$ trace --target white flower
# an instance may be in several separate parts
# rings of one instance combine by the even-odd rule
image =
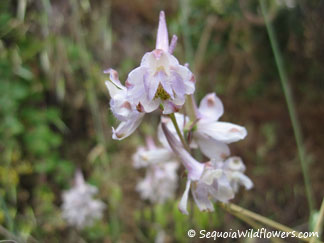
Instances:
[[[239,185],[243,185],[247,189],[252,188],[253,184],[249,178],[243,174],[245,167],[241,159],[237,157],[231,157],[224,162],[214,159],[210,162],[205,163],[201,163],[194,159],[182,146],[178,140],[168,129],[165,123],[162,123],[162,128],[166,138],[174,152],[181,160],[188,172],[188,179],[185,191],[179,203],[179,209],[183,214],[188,214],[187,205],[189,190],[191,187],[192,194],[197,205],[201,211],[214,211],[213,202],[220,201],[225,203],[234,198],[236,192],[237,192]]]
[[[117,129],[113,129],[113,139],[121,140],[132,134],[140,124],[145,113],[151,112],[155,110],[160,106],[163,110],[163,114],[169,114],[179,110],[185,102],[185,96],[191,94],[195,91],[195,80],[194,76],[186,66],[180,65],[178,61],[172,54],[178,38],[174,35],[169,46],[168,32],[166,24],[165,15],[161,10],[157,35],[156,49],[151,52],[144,54],[140,66],[129,73],[124,87],[118,79],[118,73],[111,68],[104,72],[110,74],[110,80],[106,82],[107,87],[111,96],[110,106],[113,113],[119,121],[121,121]]]
[[[237,192],[240,185],[244,186],[248,190],[252,188],[253,184],[251,180],[243,173],[245,171],[245,167],[242,161],[239,157],[231,157],[225,161],[226,162],[221,161],[205,163],[204,171],[199,180],[195,184],[194,188],[192,188],[192,193],[195,201],[200,211],[214,211],[214,208],[212,202],[216,202],[218,201],[226,203],[230,200],[234,198],[236,192]]]
[[[215,93],[210,93],[205,96],[201,101],[198,110],[199,121],[197,123],[196,130],[193,134],[194,138],[198,145],[202,153],[211,159],[216,159],[220,160],[225,158],[230,155],[230,151],[227,144],[241,140],[245,138],[247,134],[246,128],[232,123],[217,121],[223,115],[224,109],[221,100],[217,97]]]
[[[142,199],[149,200],[154,203],[162,203],[169,199],[174,197],[175,192],[177,185],[178,176],[177,175],[178,163],[175,159],[174,154],[169,149],[161,147],[156,147],[152,140],[151,140],[146,148],[140,147],[137,151],[133,156],[133,164],[135,168],[139,168],[143,167],[146,168],[146,173],[145,178],[138,183],[136,187],[137,191],[139,192]]]
[[[136,106],[143,107],[145,113],[152,112],[162,105],[164,114],[169,114],[179,110],[185,101],[185,95],[192,94],[195,89],[195,78],[188,68],[179,64],[178,60],[171,54],[176,44],[176,37],[173,38],[170,46],[169,47],[168,32],[164,12],[161,10],[160,15],[158,30],[157,34],[156,49],[151,52],[146,53],[143,57],[140,66],[129,73],[128,78],[126,82],[126,86],[128,90],[128,97]]]
[[[244,127],[227,122],[217,121],[222,115],[224,111],[223,105],[220,99],[216,95],[215,93],[210,93],[201,100],[200,105],[196,112],[198,119],[194,125],[193,132],[192,131],[193,138],[190,147],[194,148],[198,146],[202,153],[206,156],[211,159],[223,160],[231,154],[227,144],[241,140],[245,138],[248,133]],[[179,113],[175,113],[176,119],[181,131],[188,129],[189,122],[189,118]],[[170,118],[162,118],[171,132],[176,136],[176,132]],[[159,140],[165,145],[167,142],[160,125],[159,132]]]
[[[102,218],[103,212],[105,205],[102,201],[94,199],[93,200],[93,196],[98,192],[97,188],[91,185],[85,183],[82,173],[79,171],[77,171],[75,177],[75,186],[69,190],[63,193],[62,216],[69,224],[78,228],[78,229],[82,229],[87,226],[91,226],[93,224],[94,220]]]
[[[110,102],[110,107],[113,113],[117,119],[121,122],[117,128],[118,129],[113,129],[113,139],[120,140],[127,137],[133,133],[140,124],[143,118],[144,114],[138,111],[134,104],[130,102],[127,98],[127,91],[126,87],[121,84],[118,77],[118,73],[113,69],[109,69],[104,72],[110,75],[110,80],[105,82],[111,97]]]

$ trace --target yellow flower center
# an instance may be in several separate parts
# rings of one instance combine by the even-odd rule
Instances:
[[[170,97],[170,95],[166,92],[161,84],[162,83],[160,83],[157,90],[154,98],[157,99],[155,98],[160,98],[162,100],[168,100]]]

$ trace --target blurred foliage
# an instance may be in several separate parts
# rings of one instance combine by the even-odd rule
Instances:
[[[169,202],[164,205],[151,205],[140,200],[134,189],[136,182],[142,174],[132,168],[130,158],[135,149],[143,140],[143,135],[154,131],[151,126],[157,124],[158,118],[153,113],[136,135],[118,143],[111,140],[111,126],[116,126],[116,121],[108,109],[108,96],[104,86],[102,70],[112,66],[120,72],[121,80],[125,80],[128,72],[138,64],[143,53],[153,49],[158,12],[161,8],[166,10],[170,34],[178,34],[179,42],[175,54],[182,63],[189,62],[199,79],[197,83],[197,99],[201,98],[208,92],[216,91],[225,103],[225,119],[247,126],[249,133],[248,140],[232,147],[233,152],[243,157],[255,186],[254,190],[238,196],[239,203],[281,222],[295,226],[307,221],[306,201],[291,128],[267,36],[257,1],[211,0],[152,1],[102,0],[95,1],[85,0],[0,0],[0,209],[1,237],[11,234],[23,240],[46,242],[152,242],[160,232],[166,232],[165,242],[188,242],[187,233],[188,228],[211,230],[250,227],[217,209],[214,214],[201,213],[192,205],[192,216],[182,215],[177,208],[177,202]],[[272,19],[284,57],[305,134],[306,146],[312,158],[312,180],[318,206],[323,194],[323,166],[319,162],[323,155],[323,76],[324,52],[322,42],[324,36],[323,25],[324,1],[306,1],[280,0],[268,2]],[[67,225],[60,217],[61,193],[71,185],[73,173],[77,167],[83,169],[86,179],[100,188],[100,197],[108,206],[103,220],[80,232]],[[183,184],[177,194],[179,199],[183,189]]]

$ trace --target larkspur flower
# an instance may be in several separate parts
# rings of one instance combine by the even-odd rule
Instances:
[[[140,194],[141,198],[149,200],[153,203],[162,203],[169,199],[174,197],[175,192],[177,185],[178,176],[177,175],[177,170],[179,165],[175,158],[174,153],[168,149],[161,147],[157,147],[151,139],[148,139],[147,147],[142,147],[138,148],[137,152],[133,156],[133,164],[135,168],[146,168],[146,173],[145,178],[138,183],[136,187],[137,190]]]
[[[133,133],[140,124],[144,115],[144,113],[139,112],[136,108],[134,104],[130,102],[127,98],[127,90],[125,86],[121,84],[118,77],[118,73],[113,69],[109,69],[104,72],[110,75],[109,80],[105,82],[111,97],[110,102],[110,107],[113,113],[118,120],[121,121],[119,125],[115,130],[113,127],[113,139],[120,140],[127,137]]]
[[[188,179],[186,184],[186,188],[179,204],[179,209],[183,214],[188,214],[187,207],[188,196],[190,188],[194,199],[198,207],[202,211],[213,211],[214,209],[213,202],[221,201],[225,203],[234,198],[234,196],[238,189],[239,185],[243,185],[247,189],[252,188],[253,184],[251,180],[246,176],[244,175],[245,167],[241,159],[237,157],[230,157],[224,163],[223,160],[213,159],[209,162],[201,163],[192,157],[182,146],[176,137],[169,130],[165,123],[162,123],[162,128],[166,138],[174,152],[182,162],[188,172]]]
[[[93,199],[93,197],[98,191],[97,187],[85,183],[82,173],[79,171],[77,171],[75,177],[75,183],[74,187],[67,191],[63,192],[62,216],[69,224],[78,228],[78,229],[82,229],[87,226],[91,226],[93,224],[94,220],[102,218],[103,211],[105,208],[105,204],[99,200]]]
[[[210,159],[216,159],[220,160],[224,159],[230,155],[230,150],[227,144],[238,141],[245,138],[247,134],[247,132],[245,128],[241,126],[227,122],[217,121],[222,115],[224,111],[223,105],[220,99],[216,95],[215,93],[209,93],[201,100],[198,110],[196,107],[196,112],[197,120],[194,125],[192,133],[193,138],[190,146],[194,148],[198,146],[202,153]],[[189,118],[179,113],[175,113],[176,119],[181,131],[184,131],[189,124]],[[170,118],[163,118],[166,123],[169,130],[174,134],[176,133]],[[160,125],[159,134],[160,139],[163,144],[167,143]]]
[[[159,21],[156,44],[156,49],[143,55],[140,66],[130,72],[124,86],[118,79],[118,73],[112,69],[108,69],[105,73],[110,74],[110,80],[106,82],[107,87],[111,96],[110,106],[113,113],[119,121],[121,121],[117,129],[113,129],[113,139],[121,140],[133,133],[140,124],[145,113],[149,113],[155,110],[160,106],[163,110],[163,114],[169,114],[179,110],[185,102],[186,95],[194,94],[195,88],[195,79],[193,74],[186,66],[180,65],[178,60],[172,54],[178,38],[174,35],[169,46],[168,32],[164,12],[161,10]]]
[[[169,45],[168,32],[164,12],[161,10],[159,21],[156,44],[156,48],[151,52],[146,53],[143,57],[140,66],[132,71],[130,73],[126,82],[126,85],[128,89],[129,99],[138,106],[143,108],[144,112],[148,113],[154,111],[161,105],[163,106],[163,114],[169,114],[179,110],[185,101],[185,96],[191,94],[195,91],[195,79],[193,74],[187,67],[180,65],[177,59],[171,54],[176,44],[176,37],[173,38],[170,47]]]

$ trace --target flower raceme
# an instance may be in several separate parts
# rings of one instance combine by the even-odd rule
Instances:
[[[140,66],[130,72],[124,86],[119,81],[117,72],[111,68],[105,72],[110,74],[110,80],[106,82],[107,87],[111,96],[110,106],[113,113],[121,122],[117,129],[113,129],[113,138],[120,140],[130,135],[139,125],[145,113],[149,113],[161,107],[163,110],[163,114],[170,114],[179,110],[184,104],[186,95],[194,94],[195,88],[195,78],[191,71],[184,65],[180,65],[178,60],[172,54],[176,44],[177,37],[173,36],[170,46],[167,27],[164,12],[161,10],[159,21],[156,44],[156,49],[143,55]]]
[[[188,214],[187,203],[190,189],[198,208],[202,211],[214,211],[213,202],[219,201],[225,203],[234,198],[235,194],[240,186],[250,189],[253,185],[252,181],[244,174],[245,167],[240,157],[230,157],[230,151],[228,144],[244,139],[248,133],[244,127],[227,122],[219,121],[225,110],[222,103],[215,93],[207,94],[201,101],[198,108],[192,96],[195,90],[195,79],[187,64],[182,66],[172,54],[177,42],[177,37],[173,35],[170,46],[164,11],[160,11],[160,15],[155,50],[145,53],[139,66],[130,72],[124,85],[119,81],[118,74],[115,70],[109,69],[104,72],[110,76],[106,84],[111,97],[110,102],[110,107],[114,115],[120,122],[117,128],[113,130],[113,139],[121,140],[131,135],[140,124],[145,114],[161,108],[163,114],[158,130],[158,138],[163,146],[156,146],[151,138],[147,140],[147,147],[139,147],[133,158],[133,164],[135,168],[146,168],[146,177],[138,183],[136,188],[142,199],[149,200],[153,203],[161,203],[173,197],[177,186],[178,176],[177,177],[178,162],[182,162],[187,171],[187,181],[186,188],[179,204],[179,208],[182,213]],[[190,153],[191,148],[199,148],[204,155],[209,158],[208,162],[202,163],[193,158]],[[190,103],[187,110],[191,117],[179,113],[188,95]]]

